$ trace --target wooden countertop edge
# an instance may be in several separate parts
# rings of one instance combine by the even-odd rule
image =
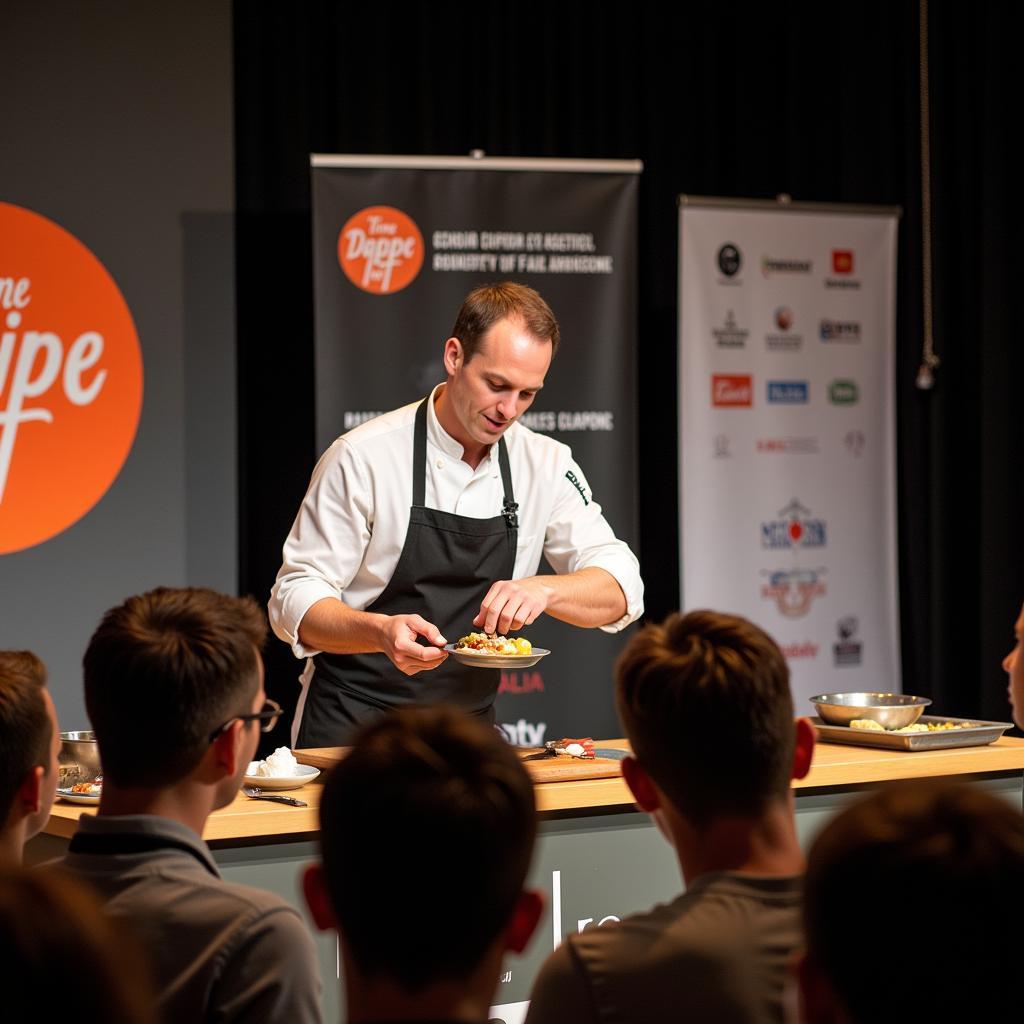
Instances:
[[[907,752],[827,744],[820,744],[815,753],[815,762],[807,778],[793,782],[794,789],[827,789],[866,785],[895,780],[1024,771],[1024,740],[1004,737],[990,746],[935,751]],[[307,808],[293,808],[271,803],[252,801],[240,794],[231,805],[211,815],[204,833],[205,840],[219,844],[253,838],[313,836],[318,832],[318,813],[322,784],[313,783],[290,793],[309,802]],[[540,816],[565,816],[567,812],[582,811],[609,812],[614,809],[629,810],[635,805],[622,777],[537,783],[534,790]],[[67,840],[74,834],[80,815],[96,813],[93,808],[56,802],[44,833]]]

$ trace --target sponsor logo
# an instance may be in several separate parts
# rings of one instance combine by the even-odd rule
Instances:
[[[861,339],[861,324],[856,321],[843,321],[827,319],[821,319],[820,324],[820,339],[825,342],[846,343],[859,343]]]
[[[807,614],[813,601],[827,592],[822,577],[825,569],[784,569],[782,570],[763,570],[762,575],[768,578],[761,588],[761,596],[775,605],[780,614],[787,618],[798,618]]]
[[[717,459],[724,458],[731,458],[731,453],[730,448],[731,440],[729,436],[722,434],[716,434],[713,439],[713,457]]]
[[[853,405],[859,401],[859,389],[857,383],[850,379],[835,379],[829,385],[828,390],[829,400],[832,404],[843,405]]]
[[[339,234],[337,246],[338,259],[342,270],[353,285],[372,294],[384,295],[393,294],[408,286],[417,276],[423,263],[424,247],[422,236],[415,222],[401,210],[386,206],[375,206],[362,209],[349,218]]]
[[[544,743],[544,737],[547,727],[547,723],[530,723],[521,718],[515,723],[501,723],[497,726],[511,745],[518,746],[541,747]]]
[[[761,522],[761,547],[774,550],[813,549],[825,547],[827,542],[827,524],[825,520],[811,516],[810,511],[795,498],[784,508],[778,512],[778,518]]]
[[[787,660],[804,659],[813,659],[818,656],[819,646],[810,641],[806,641],[801,643],[787,643],[780,644],[780,649],[783,655]]]
[[[530,672],[501,672],[498,694],[523,694],[545,692],[545,685],[541,674],[538,670]]]
[[[864,433],[860,430],[855,429],[847,432],[844,436],[843,443],[848,452],[853,456],[857,458],[862,457],[866,443],[866,439]]]
[[[769,350],[782,351],[796,351],[802,346],[802,336],[797,334],[784,333],[766,335],[766,345]],[[794,318],[792,310],[786,306],[780,306],[774,310],[774,321],[780,332],[787,332],[793,326]]]
[[[799,381],[769,380],[767,384],[767,399],[769,403],[780,404],[806,404],[809,400],[809,385],[807,381]]]
[[[775,257],[764,255],[761,261],[761,267],[762,273],[766,278],[773,274],[785,273],[794,274],[810,274],[813,268],[812,261],[803,259]]]
[[[832,274],[852,274],[854,269],[854,254],[853,250],[843,249],[832,249],[831,254]]]
[[[759,438],[756,442],[756,452],[761,453],[779,453],[814,454],[819,452],[819,442],[817,437],[807,436],[803,437]]]
[[[712,406],[717,407],[751,407],[753,403],[753,388],[751,375],[735,375],[713,374],[711,380]]]
[[[712,333],[718,346],[722,348],[741,348],[745,346],[749,331],[738,327],[733,311],[729,309],[722,327],[712,329]]]
[[[565,473],[565,477],[579,493],[585,505],[589,505],[590,501],[580,480],[570,469]]]
[[[836,667],[860,665],[862,661],[862,643],[855,638],[859,630],[859,622],[855,616],[847,616],[837,621],[837,634],[839,639],[833,646],[834,663]]]
[[[143,366],[133,317],[115,281],[94,254],[77,238],[47,218],[22,207],[0,202],[0,555],[40,544],[67,529],[94,507],[119,475],[135,436],[143,399]]]
[[[832,249],[831,254],[831,269],[834,276],[825,278],[825,287],[832,289],[857,289],[861,288],[861,282],[848,275],[853,275],[855,262],[854,251],[849,249]]]
[[[742,263],[742,256],[738,247],[732,243],[725,243],[719,249],[717,255],[717,264],[720,271],[726,278],[733,278],[740,270]]]

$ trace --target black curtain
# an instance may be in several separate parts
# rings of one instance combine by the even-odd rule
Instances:
[[[1011,296],[1022,285],[1018,203],[1010,185],[1016,87],[1016,16],[1012,4],[936,5],[931,15],[931,61],[936,332],[942,363],[933,393],[914,389],[921,342],[921,214],[918,4],[874,0],[858,4],[602,6],[582,2],[389,5],[237,3],[234,14],[240,406],[240,589],[265,600],[279,565],[281,548],[318,453],[314,451],[309,153],[463,154],[640,159],[639,409],[640,555],[647,587],[647,618],[659,619],[678,605],[676,401],[676,196],[683,194],[900,204],[898,336],[898,478],[903,688],[932,696],[940,713],[1007,719],[1004,677],[999,665],[1024,588],[1014,524],[1021,503],[1022,436],[1014,400],[1023,357],[1012,331],[1016,316]],[[294,700],[296,663],[276,641],[268,652],[268,687],[280,698]]]

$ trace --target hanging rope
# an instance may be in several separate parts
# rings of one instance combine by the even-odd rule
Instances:
[[[920,112],[920,150],[922,205],[922,273],[923,295],[923,324],[924,332],[922,358],[916,379],[916,386],[923,390],[930,390],[935,384],[935,371],[941,362],[934,350],[933,323],[932,280],[930,143],[930,92],[929,85],[928,0],[919,0],[919,35],[920,47],[919,70]]]

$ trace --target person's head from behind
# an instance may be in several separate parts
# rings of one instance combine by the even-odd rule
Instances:
[[[1010,1020],[1019,1014],[1019,997],[1012,982],[1019,968],[1020,946],[1006,937],[1005,926],[1024,917],[1024,818],[1018,808],[974,785],[959,785],[943,781],[918,781],[886,787],[837,815],[821,832],[809,853],[805,881],[804,912],[807,951],[800,967],[801,996],[808,1022],[882,1022],[912,1019],[931,1020]],[[895,926],[904,919],[910,928]]]
[[[616,663],[616,704],[635,758],[624,761],[623,772],[640,806],[649,811],[674,811],[698,834],[718,819],[758,819],[773,803],[790,799],[790,780],[807,775],[813,751],[813,729],[804,718],[795,722],[787,664],[777,645],[764,631],[741,617],[705,610],[672,614],[660,624],[647,626],[635,634]]]
[[[539,894],[523,891],[536,831],[533,786],[518,757],[495,730],[449,708],[410,708],[395,712],[366,727],[356,738],[352,751],[328,776],[321,805],[322,864],[309,869],[306,879],[307,901],[320,928],[338,928],[348,972],[347,991],[359,984],[388,986],[412,997],[437,984],[481,982],[494,993],[503,951],[521,952],[533,931],[541,909]]]
[[[4,1020],[30,1020],[46,1016],[46,993],[52,992],[55,979],[59,979],[59,999],[69,1017],[84,1024],[144,1024],[155,1019],[148,967],[137,944],[120,923],[105,914],[94,893],[61,872],[45,869],[0,871],[0,948],[3,952],[0,979],[4,979]]]
[[[264,704],[262,660],[259,651],[266,637],[265,619],[254,601],[200,588],[160,588],[129,599],[106,613],[91,639],[83,660],[86,707],[97,737],[105,788],[159,790],[190,780],[213,786],[215,808],[231,801],[258,743],[259,727],[255,719]]]
[[[27,651],[0,651],[0,839],[10,839],[11,843],[0,843],[0,850],[10,848],[8,860],[17,860],[13,849],[36,834],[48,820],[58,782],[58,758],[60,739],[53,703],[46,689],[46,670],[39,658]]]
[[[1014,625],[1015,641],[1015,646],[1004,659],[1003,666],[1009,677],[1008,692],[1013,718],[1018,727],[1024,729],[1024,653],[1022,649],[1024,645],[1024,607],[1022,607]]]

